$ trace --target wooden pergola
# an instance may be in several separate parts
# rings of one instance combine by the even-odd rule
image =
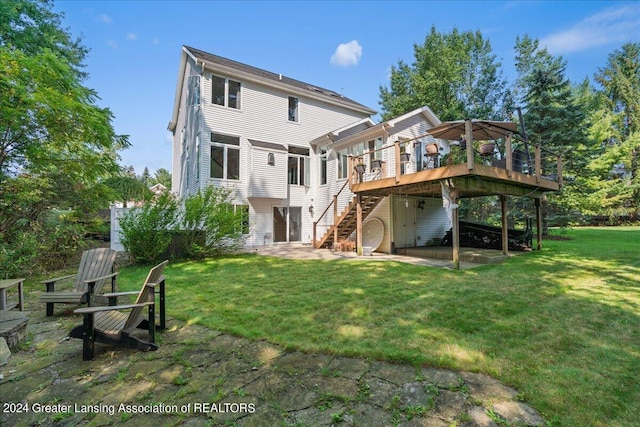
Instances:
[[[533,162],[529,161],[529,173],[514,170],[514,158],[512,147],[512,135],[517,134],[516,123],[505,122],[469,120],[446,122],[429,130],[427,134],[397,143],[390,149],[395,149],[395,175],[368,181],[362,179],[362,174],[355,173],[356,166],[351,158],[350,170],[354,171],[349,184],[350,191],[357,195],[356,216],[356,233],[358,254],[362,254],[362,208],[359,202],[362,196],[386,196],[394,194],[429,197],[442,197],[448,199],[451,212],[454,268],[459,269],[459,255],[460,251],[458,202],[461,198],[495,195],[500,196],[502,232],[502,253],[508,255],[507,196],[526,196],[535,200],[535,212],[537,231],[537,250],[542,249],[542,230],[541,199],[546,192],[558,192],[562,186],[562,159],[556,155],[556,173],[551,177],[543,175],[542,164],[542,150],[539,146],[535,147]],[[466,143],[466,162],[460,164],[448,165],[406,174],[401,173],[401,157],[400,143],[404,144],[427,136]],[[476,163],[473,144],[474,140],[504,140],[504,168]]]

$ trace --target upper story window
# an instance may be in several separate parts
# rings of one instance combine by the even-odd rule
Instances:
[[[321,147],[320,150],[320,184],[322,185],[327,184],[327,148],[325,147]]]
[[[348,167],[348,156],[361,157],[364,152],[365,143],[359,143],[352,146],[344,149],[337,152],[337,168],[338,174],[337,179],[343,179],[348,178],[349,174]]]
[[[188,105],[200,105],[200,76],[195,75],[189,77],[188,80],[187,97],[187,101]]]
[[[211,155],[210,174],[211,178],[227,179],[232,180],[239,180],[240,158],[240,138],[211,132]]]
[[[196,136],[195,143],[196,158],[195,171],[195,181],[199,183],[200,177],[200,163],[201,159],[200,150],[200,134],[199,132]]]
[[[212,83],[212,103],[214,104],[236,109],[240,109],[241,83],[230,79],[218,76],[212,75],[211,79]]]
[[[381,136],[375,139],[368,141],[368,145],[369,157],[370,161],[377,160],[382,160],[382,152],[383,140]]]
[[[310,185],[309,169],[309,149],[294,147],[289,147],[288,166],[288,183],[294,185]]]
[[[288,96],[288,120],[292,122],[298,122],[299,116],[299,101],[297,97]]]

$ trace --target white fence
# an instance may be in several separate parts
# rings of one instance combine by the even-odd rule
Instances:
[[[119,222],[126,212],[132,208],[128,208],[116,207],[114,204],[111,208],[111,224],[110,245],[111,249],[118,251],[123,251],[125,250],[120,241],[121,236],[120,235],[121,228]]]

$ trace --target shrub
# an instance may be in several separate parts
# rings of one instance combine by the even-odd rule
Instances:
[[[199,258],[232,252],[242,247],[244,243],[244,234],[246,226],[245,219],[245,211],[235,206],[231,202],[232,191],[226,188],[216,187],[207,187],[205,190],[185,199],[181,222],[181,227],[184,232],[186,254],[190,258]]]
[[[120,220],[121,232],[121,243],[128,252],[135,263],[151,263],[157,261],[161,255],[166,252],[171,242],[171,229],[175,226],[178,209],[178,204],[170,193],[163,193],[156,198],[146,203],[142,207],[129,210]]]
[[[174,198],[168,194],[164,194],[141,207],[129,210],[119,222],[122,229],[121,242],[135,263],[152,263],[168,255],[179,256],[183,254],[188,258],[200,258],[232,252],[242,247],[247,226],[245,210],[233,205],[231,201],[231,190],[225,188],[209,187],[203,191],[184,199],[182,209]]]

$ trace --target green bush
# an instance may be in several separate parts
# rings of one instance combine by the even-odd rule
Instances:
[[[77,260],[77,254],[88,246],[84,239],[84,235],[86,231],[83,225],[78,222],[74,211],[68,210],[64,211],[53,209],[43,214],[43,219],[39,224],[41,228],[34,231],[38,237],[39,247],[37,261],[38,266],[45,271],[50,271],[66,267]]]
[[[231,203],[231,190],[219,187],[207,187],[205,190],[185,199],[184,208],[181,219],[181,228],[184,232],[185,246],[187,257],[192,258],[199,258],[232,252],[242,247],[244,243],[245,221],[245,211]]]
[[[122,229],[121,243],[129,253],[134,263],[151,263],[157,261],[167,250],[171,242],[171,230],[175,227],[178,209],[178,203],[170,193],[165,193],[139,207],[129,210],[120,220],[120,225]]]
[[[151,263],[167,256],[183,256],[190,259],[197,259],[232,252],[242,247],[248,226],[245,207],[234,206],[231,202],[231,190],[223,188],[209,187],[203,191],[184,199],[182,209],[177,201],[167,194],[146,203],[143,207],[129,210],[120,221],[122,232],[121,242],[135,263]]]

